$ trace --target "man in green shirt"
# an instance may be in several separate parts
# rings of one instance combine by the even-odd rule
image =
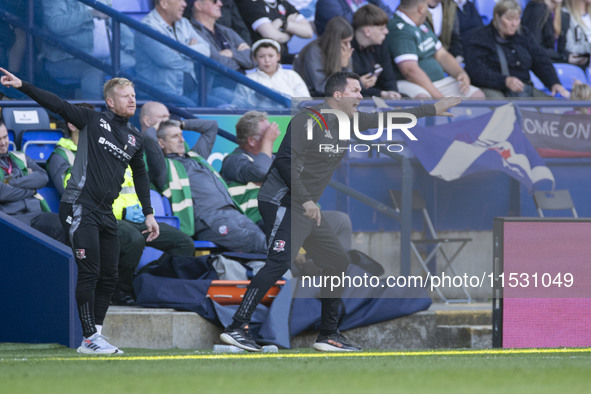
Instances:
[[[391,56],[394,63],[399,92],[414,98],[441,98],[447,96],[457,96],[475,98],[485,98],[481,90],[471,85],[469,77],[456,60],[443,46],[433,31],[425,22],[429,13],[427,0],[401,0],[398,9],[388,25],[389,32],[386,41]]]

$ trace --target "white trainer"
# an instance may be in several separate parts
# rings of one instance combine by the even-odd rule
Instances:
[[[88,338],[83,338],[82,342],[80,346],[77,350],[78,353],[87,354],[123,354],[124,352],[116,347],[110,344],[105,339],[109,339],[101,335],[97,332]]]

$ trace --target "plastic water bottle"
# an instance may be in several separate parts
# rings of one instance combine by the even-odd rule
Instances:
[[[216,353],[238,353],[245,352],[245,350],[237,347],[233,345],[221,344],[214,344],[213,347],[213,352]]]

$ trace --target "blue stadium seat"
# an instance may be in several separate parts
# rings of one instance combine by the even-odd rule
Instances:
[[[48,113],[44,108],[38,107],[2,107],[2,119],[3,119],[7,129],[14,131],[14,140],[17,149],[21,149],[22,146],[21,141],[22,133],[26,130],[31,130],[50,129],[50,123]]]
[[[178,217],[172,215],[167,213],[164,202],[165,197],[162,196],[157,192],[153,190],[150,190],[150,196],[152,207],[154,211],[155,219],[159,222],[166,223],[176,228],[180,228],[180,221]]]
[[[570,64],[560,63],[554,63],[554,67],[562,85],[566,89],[570,91],[571,90],[575,80],[584,83],[588,83],[586,74],[584,70],[578,66]]]
[[[22,151],[34,160],[38,162],[45,162],[49,157],[53,151],[57,143],[63,136],[62,130],[52,129],[48,129],[46,130],[27,130],[22,133],[21,139]]]
[[[287,44],[289,53],[294,54],[296,54],[300,52],[306,45],[312,41],[317,38],[315,34],[312,38],[307,39],[294,36],[289,40]]]
[[[400,2],[400,0],[383,0],[383,3],[387,6],[393,11],[395,11],[397,8]]]
[[[15,151],[16,149],[16,145],[14,140],[15,138],[14,131],[12,130],[7,130],[8,134],[9,142],[9,151]]]
[[[481,16],[482,20],[485,25],[489,24],[493,18],[493,11],[496,1],[492,0],[474,0],[475,7]]]
[[[54,187],[45,187],[38,190],[38,193],[41,194],[48,204],[52,212],[58,213],[61,197],[58,192]]]
[[[137,267],[136,266],[135,272],[137,272],[146,265],[151,262],[158,259],[163,253],[163,252],[157,249],[150,247],[146,246],[143,252]]]
[[[142,18],[153,9],[153,0],[112,0],[111,7],[116,10],[136,20],[141,21]]]
[[[530,78],[533,84],[534,88],[548,94],[550,94],[550,92],[536,75],[531,71],[530,72]]]

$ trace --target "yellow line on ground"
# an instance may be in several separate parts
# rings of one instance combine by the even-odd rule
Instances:
[[[203,354],[179,355],[145,356],[96,356],[64,358],[65,357],[53,358],[48,358],[43,360],[59,361],[82,360],[80,361],[97,360],[146,361],[169,360],[203,360],[244,359],[291,358],[369,357],[390,357],[413,356],[440,356],[473,355],[504,355],[537,354],[580,353],[591,353],[591,348],[553,348],[551,349],[491,349],[469,350],[444,350],[410,351],[343,352],[339,353],[294,353],[290,352],[268,353],[239,353]]]

